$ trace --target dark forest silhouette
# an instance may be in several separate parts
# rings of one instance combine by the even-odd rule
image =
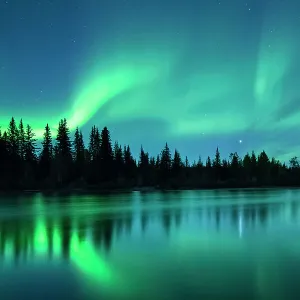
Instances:
[[[88,189],[102,190],[152,187],[170,189],[187,188],[232,187],[283,186],[300,186],[300,169],[297,157],[291,158],[289,166],[273,158],[269,158],[265,151],[257,154],[253,151],[240,158],[237,153],[231,153],[229,159],[222,159],[218,147],[214,157],[208,157],[204,163],[199,156],[198,162],[190,163],[187,157],[183,158],[177,150],[171,154],[167,142],[160,154],[155,157],[151,156],[141,147],[138,161],[133,158],[129,145],[122,146],[117,142],[112,144],[109,130],[106,126],[101,131],[94,125],[91,130],[88,145],[84,145],[83,133],[77,128],[72,138],[65,118],[60,121],[55,139],[53,137],[48,123],[45,129],[41,149],[37,149],[37,141],[30,125],[24,126],[23,121],[17,122],[12,118],[6,131],[0,133],[0,190],[28,190],[39,189],[43,190],[62,189]]]

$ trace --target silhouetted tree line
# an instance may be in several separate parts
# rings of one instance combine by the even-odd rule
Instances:
[[[159,155],[155,157],[151,156],[141,147],[138,161],[133,158],[129,145],[121,146],[118,142],[112,143],[109,130],[106,126],[100,131],[95,125],[91,128],[88,145],[84,144],[82,132],[77,127],[72,138],[66,119],[62,119],[59,124],[55,139],[53,137],[48,123],[45,129],[41,149],[37,149],[37,141],[31,125],[24,126],[21,119],[18,125],[13,117],[6,131],[0,133],[0,190],[77,188],[82,189],[111,189],[141,187],[178,188],[232,187],[271,186],[291,186],[300,185],[300,167],[297,157],[291,158],[289,166],[273,158],[268,157],[265,151],[257,154],[253,151],[241,157],[236,153],[231,153],[229,159],[222,159],[218,147],[213,158],[207,157],[206,161],[202,161],[201,156],[197,162],[190,163],[186,156],[183,160],[178,150],[172,154],[167,143]]]

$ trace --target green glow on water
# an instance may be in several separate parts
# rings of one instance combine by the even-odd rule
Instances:
[[[113,273],[111,269],[105,261],[98,253],[90,243],[86,241],[80,241],[77,233],[72,233],[71,244],[70,256],[75,265],[80,269],[80,271],[94,279],[101,281],[101,283],[111,283],[113,280]]]
[[[62,249],[61,245],[61,241],[60,228],[56,225],[54,225],[53,236],[53,254],[58,257],[60,256]]]
[[[45,222],[42,218],[38,218],[35,229],[34,240],[34,246],[35,252],[36,250],[38,254],[44,254],[47,252],[48,248],[48,243],[46,227]]]

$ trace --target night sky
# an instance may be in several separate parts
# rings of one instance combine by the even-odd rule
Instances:
[[[264,149],[271,155],[283,160],[300,153],[300,0],[255,0],[251,1],[237,0],[148,0],[0,0],[0,125],[5,129],[11,116],[31,124],[39,137],[47,121],[54,131],[60,118],[66,117],[72,130],[79,125],[87,139],[92,125],[107,126],[111,130],[112,140],[130,144],[135,155],[142,144],[153,155],[158,153],[167,141],[172,149],[177,148],[184,155],[188,155],[191,160],[213,154],[218,145],[223,157],[234,151],[243,154],[247,151]]]

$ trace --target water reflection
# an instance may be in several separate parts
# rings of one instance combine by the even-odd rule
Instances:
[[[300,253],[300,248],[293,238],[300,225],[300,209],[299,194],[298,190],[276,191],[272,190],[244,191],[193,191],[161,193],[136,193],[121,195],[52,197],[39,195],[29,196],[23,201],[15,201],[13,205],[8,205],[9,201],[0,206],[0,250],[1,264],[13,268],[35,261],[51,263],[60,261],[71,265],[89,281],[93,280],[115,290],[116,285],[122,295],[135,292],[145,300],[144,293],[159,298],[155,293],[162,289],[167,289],[168,283],[179,296],[188,284],[191,289],[192,281],[188,283],[181,278],[179,283],[175,277],[162,280],[163,284],[155,280],[159,273],[172,274],[179,269],[191,278],[203,278],[203,290],[212,289],[212,283],[206,282],[209,278],[220,281],[225,294],[230,296],[231,290],[224,290],[229,279],[222,278],[226,272],[222,268],[231,268],[233,278],[239,278],[242,271],[250,282],[255,277],[259,282],[260,287],[247,286],[247,292],[257,289],[264,295],[271,295],[269,281],[264,277],[276,268],[266,261],[260,261],[261,257],[272,259],[279,252],[294,261],[294,257]],[[275,246],[277,250],[264,255],[267,240]],[[288,255],[283,243],[278,243],[281,239],[289,244]],[[197,273],[201,268],[205,268],[206,273]],[[251,252],[254,244],[256,251]],[[255,236],[255,244],[251,243]],[[209,268],[205,263],[209,260]]]
[[[202,200],[201,193],[195,192],[193,198],[188,192],[183,204],[178,205],[178,200],[172,200],[172,193],[153,195],[152,200],[156,205],[151,205],[146,209],[142,206],[151,194],[135,195],[135,200],[130,199],[126,205],[131,208],[122,213],[118,212],[107,213],[111,208],[113,212],[116,199],[123,201],[116,196],[109,204],[107,200],[97,203],[97,196],[89,199],[89,203],[83,203],[82,199],[77,197],[57,199],[50,204],[49,198],[38,195],[33,197],[29,207],[33,213],[30,217],[25,213],[20,212],[12,217],[0,218],[0,253],[2,260],[19,262],[33,256],[54,258],[69,259],[74,241],[81,243],[86,242],[93,248],[109,253],[113,240],[125,234],[130,236],[134,222],[136,235],[139,232],[146,233],[159,225],[167,235],[172,230],[185,226],[225,232],[229,227],[232,233],[242,237],[245,231],[267,228],[271,228],[275,224],[284,223],[286,226],[299,223],[300,207],[298,199],[288,198],[285,203],[276,201],[263,203],[243,203],[246,194],[239,191],[229,191],[228,194],[234,194],[229,204],[224,201],[226,194],[221,194],[222,200],[213,206],[207,204],[206,200],[211,194],[206,194]],[[54,214],[59,211],[59,207],[66,209],[68,214]],[[97,212],[98,206],[106,207],[102,213]],[[203,201],[192,206],[190,201]],[[271,192],[262,191],[261,193],[269,196]],[[81,212],[76,209],[89,208]],[[67,202],[68,206],[61,204]],[[90,212],[94,208],[95,213]],[[25,208],[22,206],[17,209]]]

